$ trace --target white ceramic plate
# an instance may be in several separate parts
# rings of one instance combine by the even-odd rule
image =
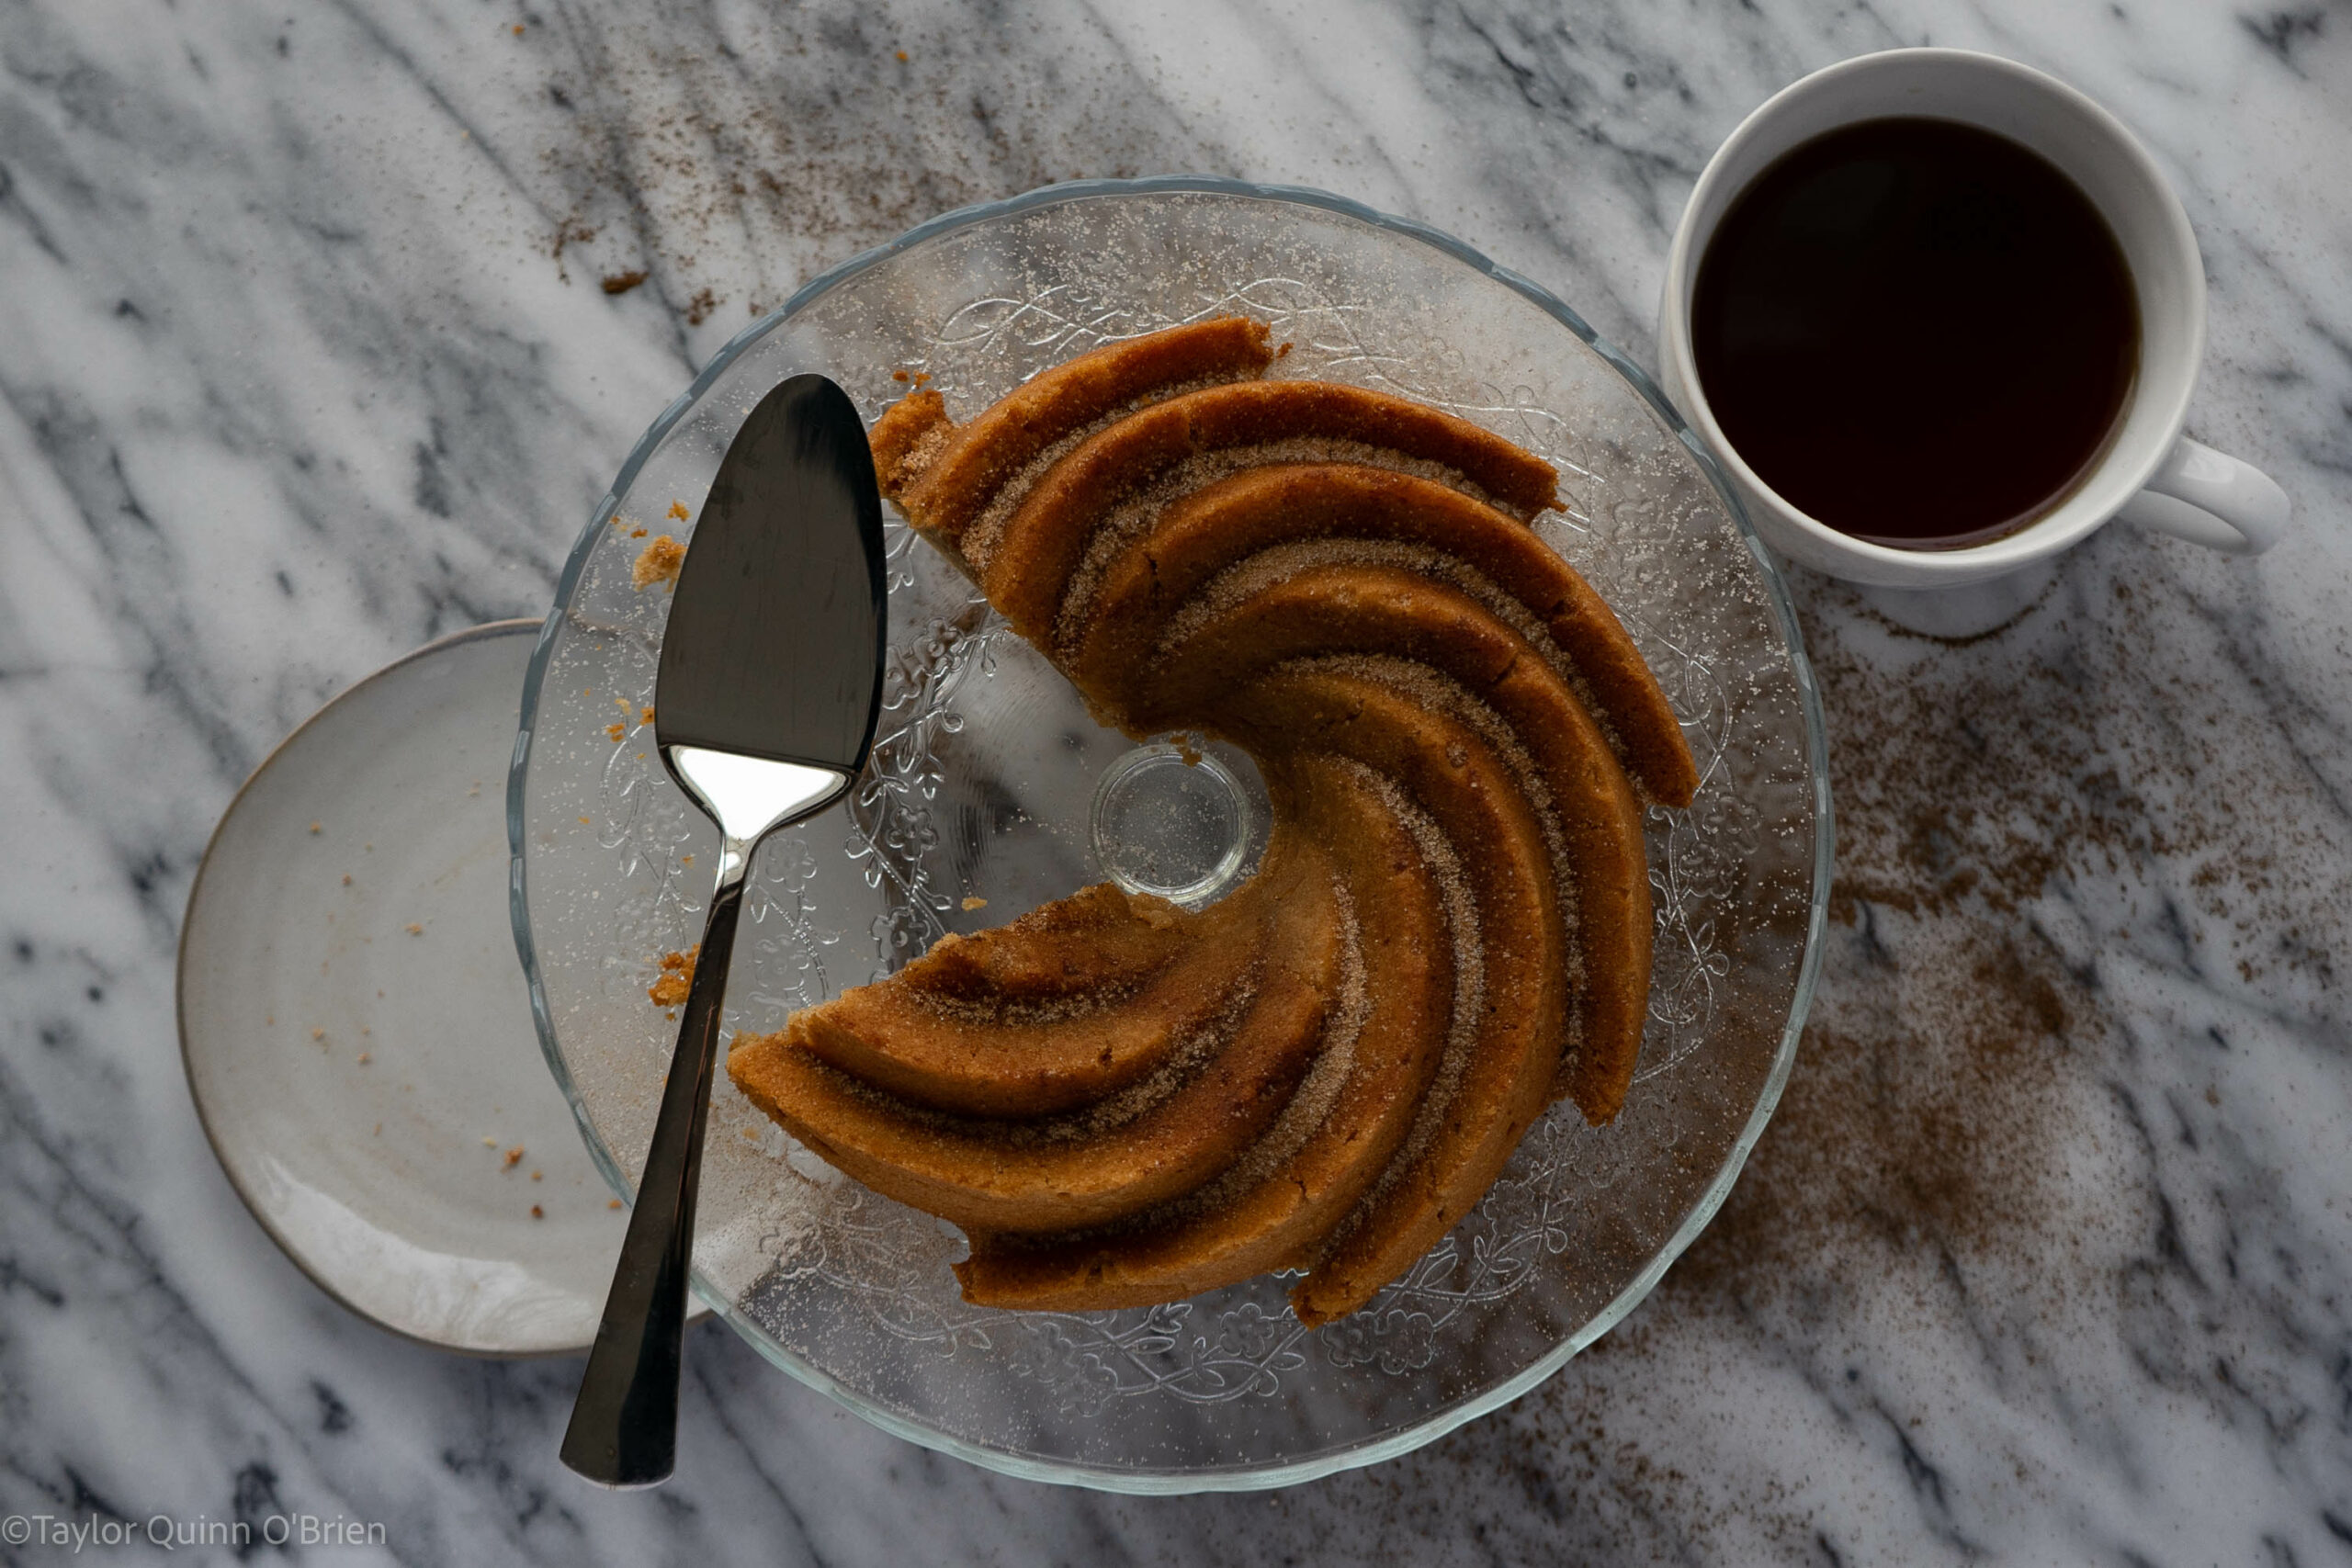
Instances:
[[[520,693],[539,621],[495,622],[433,643],[351,687],[298,728],[248,780],[216,829],[192,892],[179,950],[178,1004],[183,1053],[197,1109],[232,1186],[296,1265],[342,1303],[396,1333],[451,1349],[491,1356],[578,1352],[592,1341],[625,1223],[541,1057],[508,925],[504,788]]]

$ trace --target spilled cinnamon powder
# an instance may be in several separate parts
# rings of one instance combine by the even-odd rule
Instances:
[[[1806,631],[1826,708],[1839,840],[1823,982],[1786,1095],[1723,1212],[1666,1281],[1663,1299],[1684,1310],[1750,1305],[1796,1273],[1836,1276],[1880,1250],[1941,1249],[1959,1260],[2036,1271],[2046,1288],[2097,1293],[2103,1280],[2053,1275],[2066,1261],[2051,1234],[2065,1155],[2085,1134],[2082,1102],[2119,1048],[2117,1014],[2099,985],[2074,909],[2189,868],[2218,918],[2267,860],[2259,826],[2235,819],[2228,736],[2183,745],[2177,718],[2220,699],[2210,682],[2136,651],[2155,628],[2132,610],[2132,589],[2082,570],[2119,602],[2080,607],[2065,583],[2020,623],[1975,644],[1939,644],[1887,627],[1839,589],[1815,583],[1834,613],[1808,617]]]
[[[1231,154],[1157,94],[1142,90],[1114,28],[1096,22],[1055,28],[1055,71],[1035,69],[1038,20],[1023,12],[955,7],[893,17],[887,27],[912,30],[905,51],[876,39],[874,17],[818,18],[790,6],[740,9],[724,21],[622,6],[576,18],[524,68],[541,74],[523,86],[558,111],[545,121],[562,130],[544,146],[530,182],[537,213],[557,214],[553,231],[530,236],[567,281],[577,276],[617,292],[656,280],[689,326],[723,320],[729,329],[777,306],[816,272],[951,209],[1069,179],[1179,168],[1233,172]]]
[[[2075,1139],[2086,1062],[2107,1055],[2111,1027],[2095,987],[2035,919],[2043,899],[2062,898],[2074,868],[2105,864],[2147,829],[2129,792],[2083,787],[2109,772],[2088,709],[2098,698],[2059,661],[1995,647],[1909,646],[1910,679],[1891,680],[1863,650],[1888,633],[1873,621],[1849,631],[1843,616],[1807,626],[1827,713],[1839,840],[1822,983],[1784,1098],[1724,1209],[1661,1287],[1660,1316],[1787,1311],[1797,1295],[1853,1303],[1910,1261],[1940,1258],[1965,1275],[2064,1269],[2064,1257],[2047,1256],[2055,1192]],[[2086,1298],[2097,1280],[2049,1273],[2044,1287]]]
[[[2010,1407],[2049,1400],[2100,1430],[2114,1348],[2186,1392],[2225,1357],[2242,1382],[2259,1356],[2240,1287],[2183,1263],[2155,1140],[2186,1148],[2266,1112],[2199,1078],[2201,1044],[2151,1047],[2147,997],[2108,976],[2152,968],[2340,1033],[2332,952],[2352,922],[2352,834],[2293,734],[2294,704],[2143,542],[2099,540],[2070,558],[2055,590],[2017,623],[1971,643],[1939,643],[1889,627],[1846,589],[1800,573],[1794,584],[1826,716],[1838,855],[1820,989],[1785,1096],[1718,1217],[1629,1319],[1518,1404],[1389,1467],[1329,1484],[1341,1548],[1359,1538],[1399,1555],[1455,1539],[1461,1522],[1438,1499],[1480,1496],[1482,1550],[1495,1561],[1856,1561],[1844,1486],[1908,1488],[1931,1530],[1944,1509],[2059,1508],[2020,1472],[2013,1494],[1963,1499],[1939,1465],[1965,1460],[1983,1429],[1967,1413],[1989,1379]],[[1815,1472],[1833,1428],[1860,1470],[1844,1479]],[[2080,1360],[2043,1359],[2064,1343],[2096,1348]]]

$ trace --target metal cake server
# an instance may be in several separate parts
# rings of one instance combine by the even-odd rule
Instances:
[[[588,1479],[615,1487],[655,1485],[672,1474],[696,1189],[727,978],[750,857],[765,834],[811,817],[842,797],[865,762],[878,709],[887,619],[880,500],[865,427],[849,398],[827,378],[801,374],[781,383],[756,405],[722,459],[683,565],[661,651],[655,699],[656,739],[668,772],[724,834],[716,884],[653,1136],[610,1292],[560,1452],[563,1463]]]

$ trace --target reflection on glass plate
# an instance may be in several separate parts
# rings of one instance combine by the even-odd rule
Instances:
[[[1703,777],[1691,808],[1647,815],[1658,926],[1650,1017],[1635,1088],[1618,1122],[1594,1131],[1565,1105],[1538,1125],[1476,1213],[1363,1313],[1316,1332],[1299,1325],[1272,1278],[1158,1308],[1092,1314],[1012,1314],[963,1303],[947,1266],[963,1249],[953,1228],[865,1190],[797,1147],[722,1081],[711,1124],[695,1255],[699,1289],[771,1359],[895,1432],[1013,1473],[1135,1491],[1275,1485],[1403,1451],[1529,1388],[1629,1311],[1715,1209],[1780,1091],[1811,990],[1830,834],[1817,705],[1780,581],[1705,462],[1631,367],[1560,303],[1443,238],[1317,194],[1185,180],[1079,184],[947,217],[827,276],[729,347],[642,442],[573,554],[534,669],[509,795],[516,929],[547,1051],[617,1182],[642,1162],[673,1027],[645,998],[659,955],[695,940],[717,837],[662,774],[647,722],[667,597],[632,586],[631,565],[653,536],[685,536],[729,438],[758,398],[787,374],[820,369],[842,384],[869,420],[924,375],[960,419],[1045,367],[1106,342],[1225,310],[1252,312],[1295,346],[1282,372],[1369,385],[1440,405],[1542,454],[1561,470],[1564,504],[1539,530],[1617,609],[1674,702]],[[889,525],[891,639],[882,720],[868,771],[844,805],[766,845],[754,867],[729,998],[729,1029],[775,1030],[791,1010],[890,972],[945,932],[993,926],[1111,873],[1221,881],[1229,870],[1184,841],[1114,847],[1104,865],[1096,801],[1151,784],[1129,741],[1095,725],[1061,676],[1006,628],[958,572],[896,520]],[[1207,797],[1191,804],[1207,832],[1247,804]]]

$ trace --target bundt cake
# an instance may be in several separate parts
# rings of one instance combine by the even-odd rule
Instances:
[[[1476,1205],[1548,1103],[1566,1096],[1596,1125],[1616,1116],[1632,1078],[1646,1005],[1652,922],[1639,803],[1687,806],[1699,780],[1666,698],[1611,611],[1529,527],[1555,500],[1555,470],[1509,441],[1436,409],[1362,388],[1267,376],[1278,355],[1263,322],[1224,316],[1104,347],[1048,370],[961,425],[928,388],[887,410],[871,434],[883,491],[1074,684],[1097,716],[1133,736],[1197,732],[1246,749],[1265,776],[1274,825],[1260,870],[1222,902],[1197,911],[1103,884],[968,938],[951,935],[894,975],[733,1043],[728,1071],[747,1096],[813,1151],[872,1188],[962,1225],[972,1248],[957,1270],[967,1300],[1012,1307],[1082,1310],[1168,1302],[1274,1269],[1304,1269],[1292,1306],[1311,1325],[1356,1311]]]

